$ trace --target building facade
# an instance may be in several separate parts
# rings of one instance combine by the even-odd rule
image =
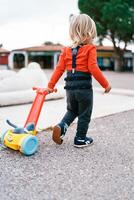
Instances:
[[[61,45],[43,45],[39,46],[14,50],[10,53],[9,60],[9,65],[11,69],[15,68],[19,69],[23,67],[25,67],[31,62],[36,62],[40,64],[41,68],[46,69],[52,69],[56,66],[61,50],[64,47]],[[103,46],[97,46],[97,58],[99,67],[103,70],[108,70],[117,71],[118,63],[114,55],[114,51],[113,47]],[[127,50],[124,55],[124,71],[133,71],[134,73],[134,55],[131,50]]]
[[[28,63],[32,62],[36,62],[40,64],[41,68],[46,69],[53,69],[54,67],[57,63],[61,50],[64,47],[60,45],[42,45],[40,46],[33,47],[27,48],[14,50],[10,53],[9,60],[9,65],[12,69],[15,68],[19,69],[28,65]]]
[[[98,63],[99,67],[103,70],[107,70],[108,69],[113,71],[117,71],[118,67],[118,61],[116,60],[113,47],[103,46],[98,46],[97,49],[97,55]],[[134,55],[131,50],[126,50],[124,54],[123,65],[124,66],[123,69],[125,71],[133,71],[134,73]]]
[[[11,52],[5,49],[1,48],[0,49],[0,70],[2,67],[6,68],[4,67],[8,67],[8,57],[10,53]]]

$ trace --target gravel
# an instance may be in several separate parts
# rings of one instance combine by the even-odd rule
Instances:
[[[89,134],[94,138],[94,145],[81,149],[73,148],[73,140],[75,133],[76,124],[74,124],[69,128],[63,144],[60,146],[54,144],[51,138],[51,131],[42,132],[38,134],[39,142],[39,150],[34,156],[27,157],[18,152],[5,148],[1,148],[0,153],[0,200],[83,200],[130,200],[134,199],[134,127],[133,123],[134,115],[134,110],[124,112],[92,120],[89,130]]]

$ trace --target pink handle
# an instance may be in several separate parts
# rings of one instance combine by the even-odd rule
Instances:
[[[46,88],[42,88],[34,87],[31,89],[38,91],[36,92],[43,94],[47,94],[45,95],[49,94],[49,93]],[[51,91],[53,92],[57,92],[57,89],[55,88]]]

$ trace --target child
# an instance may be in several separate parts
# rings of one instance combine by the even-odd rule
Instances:
[[[97,36],[96,30],[96,26],[94,22],[88,15],[84,14],[80,14],[71,19],[69,31],[70,37],[72,41],[72,46],[63,48],[62,52],[60,56],[59,61],[55,70],[52,75],[47,88],[48,92],[52,92],[52,90],[59,79],[66,70],[67,72],[67,77],[65,78],[66,84],[65,86],[67,98],[67,111],[65,115],[59,124],[53,127],[53,138],[54,142],[60,145],[63,141],[63,137],[64,137],[68,127],[73,122],[76,117],[78,117],[77,129],[75,138],[74,139],[74,147],[84,147],[92,144],[94,140],[90,137],[85,136],[87,133],[92,111],[93,103],[92,77],[92,74],[99,83],[105,89],[105,93],[108,93],[111,89],[111,87],[106,79],[103,75],[97,64],[96,47],[92,43],[93,39]]]

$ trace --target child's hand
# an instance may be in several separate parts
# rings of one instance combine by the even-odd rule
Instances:
[[[52,93],[54,90],[50,88],[46,88],[46,90],[48,93]]]
[[[111,89],[111,86],[109,84],[107,88],[106,87],[104,93],[109,93]]]

